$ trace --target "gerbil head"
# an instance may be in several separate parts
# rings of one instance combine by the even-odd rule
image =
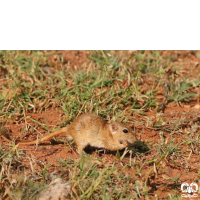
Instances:
[[[128,146],[129,144],[133,144],[136,140],[136,138],[131,129],[127,127],[120,123],[114,122],[111,122],[107,123],[107,124],[112,135],[114,139],[118,140],[119,142],[120,143],[125,145]]]

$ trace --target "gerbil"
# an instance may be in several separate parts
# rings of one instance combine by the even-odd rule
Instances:
[[[85,147],[89,145],[93,147],[104,148],[113,151],[120,150],[135,142],[136,139],[131,130],[131,129],[126,127],[120,123],[116,122],[108,122],[99,116],[90,113],[86,113],[81,115],[77,118],[69,125],[59,130],[44,136],[39,139],[31,141],[20,141],[16,143],[21,144],[34,144],[42,142],[59,134],[64,133],[66,134],[68,140],[74,140],[77,146],[77,150],[79,154],[82,152]]]

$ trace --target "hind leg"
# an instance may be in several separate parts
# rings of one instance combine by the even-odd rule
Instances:
[[[86,146],[89,144],[83,141],[79,142],[75,141],[75,142],[77,145],[77,150],[78,154],[81,154]]]

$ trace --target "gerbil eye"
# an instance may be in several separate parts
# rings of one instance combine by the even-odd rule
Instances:
[[[124,133],[128,133],[128,130],[126,129],[123,130]]]

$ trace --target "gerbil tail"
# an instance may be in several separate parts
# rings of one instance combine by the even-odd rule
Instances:
[[[56,131],[49,134],[44,135],[42,138],[39,138],[35,140],[29,141],[16,141],[16,144],[25,145],[31,144],[35,144],[40,143],[53,137],[60,134],[65,133],[66,133],[67,136],[68,125],[67,127],[65,127],[61,129]],[[70,136],[69,137],[70,139]]]

